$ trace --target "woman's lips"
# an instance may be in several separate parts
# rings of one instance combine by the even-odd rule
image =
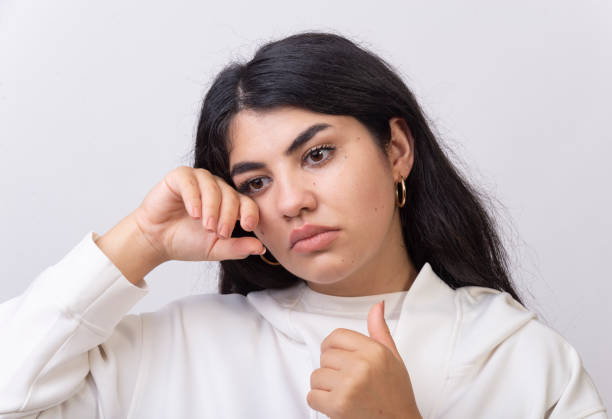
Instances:
[[[324,249],[330,245],[338,236],[340,232],[339,230],[328,230],[313,236],[299,240],[293,245],[292,250],[293,250],[299,253],[306,253]]]

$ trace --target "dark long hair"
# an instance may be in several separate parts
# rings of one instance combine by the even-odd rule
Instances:
[[[228,130],[232,117],[242,109],[265,110],[283,106],[292,106],[320,113],[352,116],[365,125],[383,151],[390,138],[389,119],[399,116],[405,120],[414,139],[414,165],[406,181],[407,197],[406,205],[399,209],[404,241],[409,255],[418,272],[427,261],[439,277],[453,289],[470,285],[482,286],[508,292],[513,298],[522,303],[510,280],[508,256],[498,233],[495,221],[484,205],[485,195],[481,194],[463,178],[442,150],[413,94],[389,65],[383,59],[337,34],[310,32],[293,35],[261,46],[248,63],[231,63],[218,74],[204,99],[197,128],[194,167],[206,169],[235,187],[229,173]],[[282,267],[267,264],[258,256],[250,256],[245,259],[221,261],[219,290],[221,294],[238,293],[245,295],[250,291],[271,288],[285,288],[303,280]],[[233,233],[234,237],[254,235],[241,229],[238,222]]]

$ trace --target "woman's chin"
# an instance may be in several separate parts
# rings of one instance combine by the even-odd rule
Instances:
[[[308,258],[298,258],[302,260],[294,260],[291,267],[285,267],[295,275],[309,282],[324,284],[328,284],[336,282],[348,276],[355,268],[354,261],[347,257],[338,255],[331,252],[326,252],[317,254],[310,254]]]

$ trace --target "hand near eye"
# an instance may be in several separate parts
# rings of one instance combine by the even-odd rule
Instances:
[[[207,261],[245,258],[252,254],[261,254],[264,250],[262,243],[255,237],[232,238],[231,234],[238,219],[244,231],[252,231],[259,224],[259,208],[251,198],[239,193],[222,179],[205,170],[182,166],[170,172],[148,192],[140,206],[117,224],[108,232],[95,241],[98,246],[118,268],[130,282],[138,285],[143,277],[158,265],[171,260]]]
[[[409,374],[397,349],[384,318],[384,302],[373,305],[368,316],[368,330],[370,337],[355,331],[340,328],[335,330],[322,341],[321,348],[321,367],[311,373],[311,389],[306,398],[310,407],[327,415],[332,419],[401,418],[422,418],[417,407]]]
[[[230,238],[237,219],[245,231],[252,231],[259,223],[259,209],[255,202],[245,195],[240,194],[222,179],[204,169],[196,169],[185,166],[181,166],[168,173],[146,196],[142,203],[133,214],[140,229],[151,244],[169,260],[179,260],[206,261],[244,258],[252,254],[260,254],[263,250],[263,244],[255,237]]]

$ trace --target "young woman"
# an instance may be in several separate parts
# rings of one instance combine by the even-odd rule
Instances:
[[[482,199],[446,158],[412,93],[384,61],[339,35],[305,32],[262,46],[247,64],[231,64],[218,75],[203,102],[196,140],[194,166],[173,169],[148,193],[141,205],[102,236],[90,231],[61,261],[42,272],[22,295],[1,305],[0,414],[8,416],[143,418],[159,417],[262,418],[563,418],[606,418],[605,408],[574,347],[523,306],[511,283],[505,250]],[[152,314],[125,315],[147,293],[146,274],[167,260],[221,261],[220,293],[185,297]]]

